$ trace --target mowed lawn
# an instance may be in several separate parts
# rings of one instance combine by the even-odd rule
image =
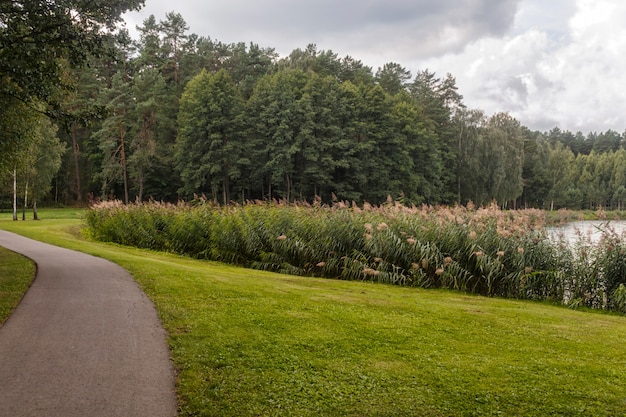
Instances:
[[[295,277],[245,269],[85,240],[79,233],[80,221],[75,215],[44,217],[42,221],[13,222],[0,216],[0,228],[111,259],[129,270],[154,302],[170,335],[169,344],[177,371],[180,416],[622,416],[626,409],[626,318],[594,312],[582,312],[544,304],[484,298],[456,292],[414,289],[375,284]]]
[[[4,323],[14,309],[19,303],[32,282],[35,275],[35,266],[30,260],[20,255],[0,247],[0,326]]]

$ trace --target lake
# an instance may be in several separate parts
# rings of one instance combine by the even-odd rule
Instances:
[[[607,221],[581,221],[571,222],[559,227],[547,227],[548,235],[552,240],[557,240],[561,237],[571,244],[583,239],[587,242],[594,244],[598,242],[604,231],[611,231],[623,236],[626,232],[626,221],[619,220]]]

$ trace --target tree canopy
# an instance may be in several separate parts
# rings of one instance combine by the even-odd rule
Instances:
[[[139,39],[133,39],[118,26],[123,12],[139,8],[143,0],[114,0],[102,4],[91,1],[0,1],[0,170],[5,176],[25,161],[32,144],[52,144],[57,129],[32,130],[42,114],[65,127],[57,132],[64,144],[50,149],[70,149],[63,157],[60,172],[54,177],[56,203],[74,204],[97,198],[178,200],[202,195],[223,203],[253,199],[330,200],[381,203],[390,197],[414,204],[487,204],[495,200],[504,206],[529,206],[545,208],[623,207],[626,202],[625,135],[613,130],[586,134],[555,129],[548,132],[533,132],[507,113],[488,115],[478,109],[467,109],[453,75],[440,76],[426,69],[413,72],[398,63],[388,63],[374,71],[353,56],[342,57],[311,44],[281,59],[273,49],[242,43],[228,44],[191,33],[181,14],[170,12],[161,21],[151,15],[137,28]],[[50,141],[41,141],[41,135],[51,135]]]
[[[1,0],[0,5],[0,94],[3,99],[10,97],[29,103],[35,100],[51,105],[57,110],[59,90],[70,85],[71,81],[64,76],[64,69],[82,65],[90,54],[103,53],[104,39],[121,21],[121,15],[128,10],[137,10],[144,4],[144,0],[108,0],[104,2],[96,2],[88,0],[64,0],[48,1],[26,0]]]

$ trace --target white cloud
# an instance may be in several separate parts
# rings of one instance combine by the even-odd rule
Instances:
[[[173,9],[184,17],[192,32],[225,42],[254,42],[263,47],[274,47],[282,57],[313,42],[321,49],[331,49],[341,56],[350,55],[375,69],[392,60],[413,72],[428,69],[443,77],[447,72],[453,75],[468,107],[484,109],[488,114],[506,110],[531,129],[547,130],[557,126],[563,129],[589,131],[622,130],[625,126],[626,95],[620,90],[626,83],[625,59],[622,52],[626,50],[626,3],[622,0],[447,0],[273,0],[213,2],[186,0],[173,4],[164,0],[147,0],[144,11],[130,15],[128,24],[133,27],[151,14],[160,20]]]
[[[620,88],[626,84],[626,72],[622,71],[624,60],[622,51],[626,50],[626,29],[622,28],[622,22],[626,21],[626,4],[618,0],[580,0],[569,19],[561,15],[556,20],[568,22],[563,27],[552,20],[532,20],[544,3],[525,1],[520,8],[513,31],[504,37],[481,39],[466,46],[462,53],[432,59],[424,63],[431,69],[438,72],[452,72],[468,106],[482,109],[489,113],[508,111],[531,129],[546,130],[556,126],[573,131],[604,131],[610,129],[620,130],[626,126],[623,115],[626,108],[626,96]]]
[[[140,12],[128,14],[129,26],[133,27],[153,13],[158,21],[174,8],[188,22],[192,32],[225,42],[254,42],[267,47],[274,47],[283,55],[314,42],[322,49],[339,50],[360,59],[369,55],[388,57],[397,62],[404,56],[422,58],[455,50],[460,51],[466,43],[486,35],[499,35],[507,31],[512,24],[519,0],[403,0],[255,0],[233,0],[226,2],[208,2],[201,0],[187,0],[173,4],[164,0],[147,0],[145,8]]]

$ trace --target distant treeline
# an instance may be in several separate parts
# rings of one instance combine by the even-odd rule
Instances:
[[[312,44],[280,59],[273,49],[245,43],[227,44],[190,33],[181,15],[171,12],[159,23],[152,15],[138,28],[139,39],[134,42],[124,30],[109,39],[109,53],[91,59],[89,66],[70,75],[78,80],[75,94],[67,97],[65,105],[84,117],[76,117],[59,134],[68,148],[47,202],[67,205],[102,199],[177,201],[202,195],[220,202],[272,199],[311,201],[315,199],[381,203],[389,196],[406,204],[486,204],[495,200],[505,207],[571,208],[622,208],[626,199],[626,137],[613,131],[586,134],[565,131],[533,132],[505,112],[492,115],[465,106],[452,75],[440,77],[426,69],[413,74],[398,63],[389,63],[375,71],[350,56],[341,58],[331,51],[320,51]]]

